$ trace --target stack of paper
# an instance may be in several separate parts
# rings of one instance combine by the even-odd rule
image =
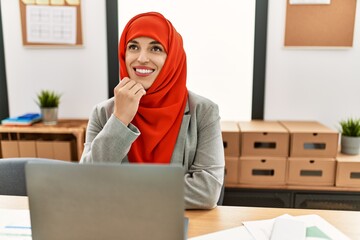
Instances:
[[[233,240],[268,240],[275,239],[272,236],[274,223],[277,219],[282,218],[290,219],[295,220],[301,222],[305,225],[305,229],[304,236],[300,236],[300,239],[310,240],[351,240],[340,231],[318,215],[304,215],[296,217],[286,214],[277,218],[264,220],[243,222],[243,226],[241,226],[213,233],[204,235],[197,237],[191,238],[188,240],[216,240],[220,239]],[[283,231],[289,232],[295,234],[295,233],[291,231],[290,227],[284,226]],[[297,236],[292,236],[291,239],[298,239]]]
[[[0,209],[0,240],[32,240],[31,231],[30,217],[29,210]]]
[[[209,234],[207,234],[197,237],[190,238],[187,240],[256,240],[243,225],[238,227],[235,227],[230,229],[224,230]]]
[[[351,240],[336,228],[325,220],[319,216],[314,214],[308,215],[296,216],[296,217],[286,214],[274,219],[255,221],[251,221],[243,222],[244,225],[254,238],[256,240],[270,240],[272,235],[274,222],[279,218],[283,218],[296,220],[300,221],[304,223],[306,228],[304,239],[307,240]],[[292,232],[291,231],[290,227],[284,226],[283,232],[284,231]]]

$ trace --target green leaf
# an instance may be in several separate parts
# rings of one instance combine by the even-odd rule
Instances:
[[[58,107],[60,102],[61,94],[59,94],[53,91],[47,90],[42,90],[37,96],[37,102],[36,102],[39,107],[42,108]]]
[[[342,135],[347,136],[356,137],[360,137],[360,118],[348,118],[350,119],[340,121],[339,123],[341,127],[341,129]]]

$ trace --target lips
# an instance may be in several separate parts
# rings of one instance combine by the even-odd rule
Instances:
[[[136,75],[138,76],[145,77],[150,75],[156,70],[148,67],[142,66],[138,66],[133,68]]]

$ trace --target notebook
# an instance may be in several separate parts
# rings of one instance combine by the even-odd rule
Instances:
[[[1,123],[2,125],[15,126],[19,125],[20,126],[29,126],[41,120],[41,115],[37,113],[28,113],[17,117],[7,118],[2,120]]]
[[[33,239],[37,240],[50,239],[54,240],[105,239],[129,239],[184,240],[184,190],[183,181],[184,171],[181,166],[171,165],[123,164],[63,164],[41,163],[32,162],[26,165],[26,179]]]

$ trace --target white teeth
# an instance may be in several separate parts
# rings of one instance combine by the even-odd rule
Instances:
[[[153,70],[149,69],[136,69],[136,72],[138,72],[142,74],[148,74],[153,72]]]

